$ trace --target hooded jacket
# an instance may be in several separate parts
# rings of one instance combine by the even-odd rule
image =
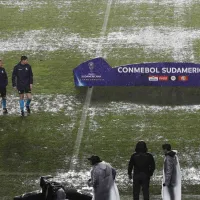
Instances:
[[[8,79],[7,74],[4,68],[2,67],[0,67],[0,86],[1,88],[5,88],[8,84]]]
[[[131,157],[129,162],[128,169],[128,175],[131,176],[133,168],[134,168],[134,172],[133,175],[134,175],[138,174],[142,172],[146,174],[148,177],[152,176],[155,169],[155,162],[153,156],[149,153],[134,153]]]
[[[29,85],[32,84],[33,84],[33,75],[31,67],[29,64],[22,65],[21,63],[18,63],[14,68],[12,75],[12,83],[13,87],[17,87],[18,90],[24,89],[31,86]]]
[[[165,183],[166,186],[174,186],[176,183],[176,175],[177,177],[176,167],[177,163],[176,152],[172,151],[169,152],[165,154],[164,167]]]
[[[131,156],[128,167],[128,175],[131,176],[133,168],[134,168],[134,172],[133,175],[134,175],[138,174],[142,172],[146,174],[148,177],[152,176],[155,169],[155,162],[153,157],[152,154],[148,153],[147,150],[146,143],[143,141],[139,141],[141,142],[138,142],[135,149],[135,153]]]

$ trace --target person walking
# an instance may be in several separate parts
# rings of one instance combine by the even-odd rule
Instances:
[[[149,200],[149,188],[150,178],[153,174],[155,169],[155,162],[153,157],[152,154],[148,153],[147,150],[148,150],[145,142],[143,141],[139,141],[136,145],[135,151],[132,155],[129,162],[128,167],[128,174],[130,181],[133,177],[133,199],[135,200],[139,200],[140,189],[142,188],[144,200]],[[133,174],[132,176],[132,172],[133,170]]]
[[[28,58],[25,56],[21,56],[21,61],[14,67],[12,75],[12,82],[13,88],[17,89],[19,94],[20,100],[19,99],[21,114],[21,116],[24,116],[24,95],[25,93],[27,98],[26,103],[26,109],[28,114],[30,114],[30,105],[32,98],[31,92],[33,84],[33,75],[31,66],[28,63]]]
[[[179,161],[178,159],[177,152],[171,150],[171,145],[169,144],[163,144],[162,147],[163,151],[165,155],[163,170],[163,174],[162,193],[162,198],[165,200],[181,200],[181,177]]]
[[[91,200],[120,200],[118,189],[115,183],[116,170],[115,172],[115,170],[110,164],[103,161],[97,156],[94,155],[87,159],[90,161],[90,162],[92,166],[91,175],[91,179],[89,179],[88,184],[91,187],[93,187],[93,199]]]
[[[4,61],[0,60],[0,95],[2,99],[2,102],[3,114],[7,114],[8,112],[6,106],[6,87],[8,84],[8,79],[6,71],[4,67],[3,66],[3,62]]]

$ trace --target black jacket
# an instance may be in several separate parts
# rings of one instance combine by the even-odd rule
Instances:
[[[18,63],[14,68],[12,75],[12,83],[13,87],[17,87],[18,90],[28,88],[26,87],[30,87],[30,84],[33,84],[33,75],[31,67],[29,64],[22,65],[21,63]]]
[[[152,154],[148,153],[134,153],[131,157],[129,162],[128,169],[128,175],[131,176],[133,168],[134,168],[134,171],[133,176],[140,173],[140,172],[144,172],[147,176],[152,176],[155,169],[155,162],[153,157]]]
[[[7,74],[4,68],[2,67],[0,67],[0,86],[1,88],[5,88],[8,84],[8,79]]]

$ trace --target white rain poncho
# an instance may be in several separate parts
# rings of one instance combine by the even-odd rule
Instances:
[[[167,186],[163,187],[163,183],[169,182],[173,181],[172,186],[173,184],[173,189],[175,197],[175,199],[173,200],[181,200],[181,174],[179,160],[177,155],[176,155],[172,158],[166,156],[164,161],[163,172],[162,190],[162,199],[165,200],[171,200],[170,197],[169,191]],[[168,163],[168,159],[173,159],[174,166],[166,166],[170,161]],[[177,151],[173,150],[173,152],[177,153]],[[174,167],[174,170],[171,169],[171,167]],[[166,171],[167,169],[167,173]]]
[[[91,171],[91,185],[93,188],[93,199],[91,200],[120,200],[119,193],[116,185],[114,179],[111,165],[103,161],[102,161],[93,166],[92,170]]]

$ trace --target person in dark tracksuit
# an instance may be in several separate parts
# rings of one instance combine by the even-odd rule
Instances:
[[[32,98],[31,92],[33,83],[33,75],[31,66],[28,63],[28,59],[26,56],[22,56],[21,59],[21,61],[14,67],[12,75],[12,84],[15,89],[17,89],[20,97],[20,104],[21,116],[24,116],[24,95],[25,93],[27,97],[26,106],[27,113],[30,114],[30,105]]]
[[[8,112],[6,106],[6,87],[8,84],[8,79],[7,74],[4,67],[3,66],[3,62],[4,61],[0,60],[0,95],[2,99],[2,102],[3,114],[7,114]]]
[[[169,193],[170,199],[171,200],[175,200],[174,186],[176,185],[176,175],[177,177],[176,167],[177,163],[176,152],[172,151],[171,149],[171,145],[169,144],[163,144],[162,147],[163,151],[165,155],[164,166],[164,170],[165,182],[163,184],[164,187],[167,187]]]
[[[153,157],[152,154],[148,153],[147,150],[146,143],[143,141],[139,141],[136,146],[135,151],[135,153],[133,153],[130,159],[128,166],[128,173],[129,179],[132,179],[133,177],[133,199],[135,200],[139,200],[140,189],[142,188],[144,200],[149,200],[149,188],[150,178],[153,174],[155,169],[155,162]],[[133,167],[134,169],[133,175],[132,176]]]

